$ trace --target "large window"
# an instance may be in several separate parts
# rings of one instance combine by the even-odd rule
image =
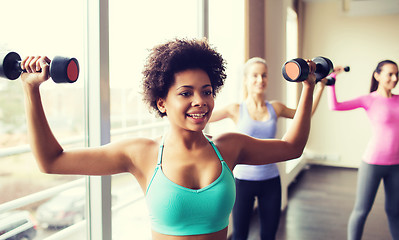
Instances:
[[[204,33],[208,34],[211,44],[219,50],[228,62],[228,81],[217,101],[235,100],[238,94],[239,66],[243,63],[242,42],[242,4],[233,4],[228,1],[193,1],[182,0],[114,1],[71,0],[67,1],[41,0],[21,0],[17,1],[4,1],[0,10],[3,34],[0,40],[0,52],[15,51],[22,57],[29,55],[47,55],[51,59],[57,56],[76,57],[80,65],[80,75],[78,81],[72,84],[56,84],[50,80],[41,86],[42,99],[51,129],[64,148],[68,149],[88,146],[99,139],[93,139],[91,131],[97,131],[99,121],[93,125],[92,120],[100,117],[92,113],[92,104],[109,107],[108,120],[109,141],[116,141],[123,138],[139,136],[152,137],[162,135],[167,125],[167,120],[154,117],[142,102],[140,85],[144,61],[153,45],[175,38],[187,38],[202,37]],[[24,103],[20,79],[12,81],[0,77],[0,240],[5,239],[24,228],[29,239],[87,239],[97,230],[112,229],[112,240],[133,239],[143,240],[150,239],[150,228],[142,190],[130,174],[111,175],[110,191],[101,185],[91,184],[90,177],[43,174],[39,171],[29,146],[25,120]],[[107,64],[109,80],[100,89],[106,87],[109,97],[97,93],[99,81],[93,81],[92,64],[98,59],[93,59],[93,46],[97,46],[96,37],[91,35],[94,28],[99,26],[102,31],[108,31],[107,39],[100,44],[105,44],[109,54],[101,57]],[[112,213],[100,217],[112,219],[112,223],[98,224],[98,219],[92,219],[91,211],[99,210],[98,205],[112,207]],[[109,192],[110,198],[92,198],[93,188]],[[96,12],[92,4],[104,4],[97,13],[99,25],[89,26]],[[103,201],[112,201],[108,206]],[[6,219],[16,219],[12,223]],[[208,23],[210,28],[203,29]],[[102,130],[108,128],[99,125]]]
[[[12,230],[30,232],[29,236],[36,236],[35,239],[42,239],[66,227],[84,219],[85,199],[84,180],[82,176],[47,175],[40,172],[30,151],[28,143],[24,110],[24,102],[20,79],[13,81],[1,78],[0,83],[0,199],[1,208],[0,215],[1,222],[8,221],[11,227],[6,230],[0,229],[0,238],[12,234]],[[40,0],[34,1],[23,0],[19,1],[2,1],[2,6],[0,10],[0,20],[2,24],[2,32],[0,42],[0,51],[4,53],[11,51],[17,52],[22,58],[28,55],[47,55],[51,59],[55,56],[75,57],[82,61],[84,44],[83,37],[83,6],[81,0],[61,1]],[[42,85],[41,91],[44,107],[50,125],[54,133],[65,148],[81,147],[85,145],[85,109],[83,104],[84,100],[84,79],[80,78],[75,84],[56,84],[50,80]],[[12,202],[16,199],[25,199],[21,202]],[[23,230],[23,222],[28,230]]]
[[[167,121],[156,117],[148,111],[142,100],[141,89],[142,72],[145,60],[149,53],[149,49],[156,45],[175,38],[193,38],[198,37],[198,24],[199,14],[197,1],[177,0],[162,1],[158,0],[151,0],[147,1],[126,1],[124,5],[117,1],[110,1],[110,78],[111,122],[112,141],[122,138],[135,136],[150,137],[155,137],[163,134]],[[150,226],[147,209],[145,204],[143,191],[133,177],[129,174],[121,174],[112,176],[112,192],[114,196],[118,196],[118,202],[113,212],[113,235],[118,239],[132,239],[131,235],[134,231],[134,239],[142,240],[151,238]]]
[[[222,55],[226,62],[226,68],[227,78],[223,87],[216,99],[215,106],[216,110],[232,103],[236,103],[242,100],[243,90],[242,92],[243,80],[243,66],[245,62],[244,55],[244,1],[239,1],[219,0],[217,1],[209,1],[209,37],[210,41]],[[236,126],[229,118],[221,121],[210,124],[209,125],[211,135],[216,135],[228,131],[236,131]]]

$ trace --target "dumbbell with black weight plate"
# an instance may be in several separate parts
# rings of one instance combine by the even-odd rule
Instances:
[[[54,82],[59,83],[74,83],[78,79],[79,73],[79,64],[76,58],[69,58],[57,56],[50,62],[50,76]],[[7,53],[0,53],[0,77],[6,78],[10,80],[14,80],[18,78],[24,70],[22,70],[21,65],[21,58],[19,54],[15,52],[9,52]]]
[[[331,76],[327,76],[326,79],[327,80],[325,84],[328,86],[331,86],[335,84],[336,79],[335,78]]]
[[[307,61],[301,58],[295,58],[284,63],[282,70],[283,75],[286,80],[294,82],[299,82],[303,81],[307,79],[310,72],[310,66]],[[311,63],[314,63],[315,67],[316,82],[317,82],[324,78],[328,75],[333,71],[333,65],[330,59],[323,57],[319,56],[311,60]]]
[[[336,81],[335,77],[334,77],[330,75],[326,77],[327,80],[326,85],[329,86],[334,85]],[[346,72],[349,72],[350,71],[350,67],[348,66],[346,66],[342,69]]]

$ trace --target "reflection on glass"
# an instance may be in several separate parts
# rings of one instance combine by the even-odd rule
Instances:
[[[226,70],[227,78],[221,91],[215,100],[215,110],[230,103],[235,103],[242,100],[242,67],[245,61],[244,56],[244,18],[245,1],[237,1],[233,2],[228,0],[219,0],[217,1],[209,1],[209,20],[210,24],[209,29],[209,38],[212,45],[215,46],[222,55],[226,62]],[[212,135],[216,135],[228,131],[236,131],[236,127],[233,121],[227,120],[224,121],[214,122],[208,126]]]
[[[85,214],[73,217],[65,203],[66,210],[55,213],[53,220],[72,219],[51,227],[52,223],[38,217],[38,208],[51,198],[59,194],[66,201],[67,197],[62,193],[68,189],[51,190],[81,178],[81,176],[47,175],[40,172],[30,151],[26,129],[23,94],[19,78],[13,81],[1,78],[0,84],[0,206],[11,206],[1,208],[0,215],[0,237],[6,236],[7,229],[30,225],[31,233],[26,233],[27,239],[42,239],[66,227],[83,219]],[[34,1],[26,0],[18,1],[3,1],[0,11],[0,19],[2,23],[2,36],[0,40],[0,51],[4,52],[15,51],[23,58],[28,55],[45,55],[52,59],[56,56],[75,57],[83,64],[84,45],[83,36],[83,2],[78,0],[64,1],[38,0]],[[75,84],[57,84],[50,80],[42,85],[41,90],[43,104],[50,126],[64,148],[84,147],[85,141],[84,78],[82,73]],[[17,209],[10,205],[13,200],[22,198],[27,204]],[[84,208],[84,201],[79,201],[79,208]],[[22,239],[23,235],[17,235],[17,239]],[[55,210],[52,205],[48,210]],[[71,207],[76,203],[71,201]],[[34,200],[31,196],[36,196]]]
[[[37,227],[32,215],[29,211],[25,210],[14,210],[0,214],[0,237],[3,239],[11,238],[14,239],[34,239],[37,235]]]
[[[197,1],[175,0],[169,1],[151,0],[149,1],[126,1],[122,2],[116,1],[110,1],[110,83],[111,113],[111,141],[115,141],[121,138],[142,136],[151,138],[161,136],[164,131],[164,126],[155,127],[148,124],[165,121],[150,113],[143,103],[140,89],[142,76],[141,72],[144,66],[144,61],[148,54],[148,50],[158,44],[174,38],[197,38],[198,18]],[[113,237],[118,240],[131,239],[134,232],[134,239],[142,240],[151,239],[150,224],[142,190],[132,175],[128,174],[121,174],[112,176],[112,195],[116,197],[117,203],[113,205]]]

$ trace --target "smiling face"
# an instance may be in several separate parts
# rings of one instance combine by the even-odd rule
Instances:
[[[245,85],[247,89],[247,91],[249,95],[254,94],[264,94],[264,93],[266,89],[268,80],[267,75],[267,68],[264,63],[260,63],[256,62],[258,63],[254,63],[248,67],[248,69],[247,73],[245,77]]]
[[[382,66],[381,71],[380,73],[374,73],[374,75],[375,79],[379,82],[378,87],[378,88],[382,88],[386,91],[391,91],[397,85],[398,81],[398,68],[396,65],[392,64],[386,64]]]
[[[191,131],[202,131],[205,127],[211,115],[214,105],[213,91],[209,77],[205,71],[198,69],[192,69],[179,72],[174,75],[174,84],[170,87],[167,95],[165,99],[159,98],[157,102],[158,109],[166,114],[172,126],[180,127],[180,128]]]

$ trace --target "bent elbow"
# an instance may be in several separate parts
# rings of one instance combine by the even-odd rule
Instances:
[[[304,151],[304,147],[302,147],[297,149],[293,152],[293,156],[292,159],[300,158],[302,155]]]
[[[46,160],[38,158],[37,161],[38,167],[41,172],[47,174],[57,174],[55,166],[55,160],[53,161]]]
[[[329,109],[333,111],[337,110],[337,104],[333,101],[329,101],[328,104]]]
[[[42,173],[49,174],[60,174],[56,171],[59,167],[61,160],[60,162],[63,152],[62,150],[53,154],[36,154],[34,155],[39,169]]]
[[[40,172],[47,174],[53,174],[52,168],[49,166],[41,164],[38,165]]]
[[[339,110],[337,106],[335,105],[329,105],[329,109],[332,111],[336,111]]]
[[[295,159],[301,157],[304,151],[305,147],[307,143],[307,139],[303,139],[300,141],[288,141],[283,138],[286,142],[286,145],[284,149],[285,155],[285,159],[288,160]]]
[[[307,143],[303,144],[294,145],[290,153],[291,153],[290,159],[294,159],[299,158],[301,157],[304,151],[306,144]]]

